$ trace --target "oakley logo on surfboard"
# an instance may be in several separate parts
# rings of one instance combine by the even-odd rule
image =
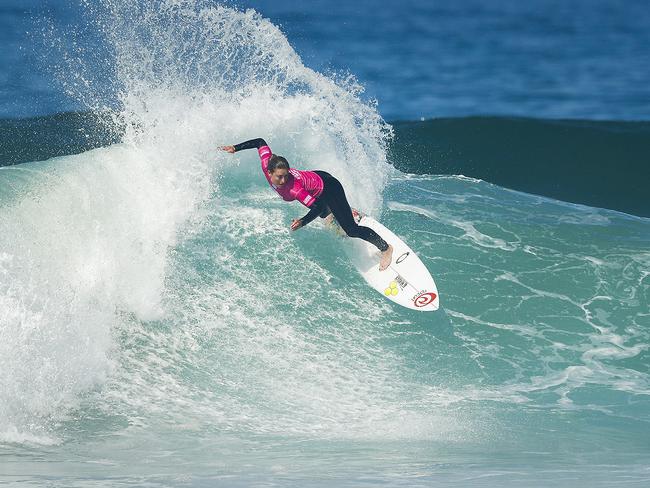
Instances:
[[[396,263],[397,264],[399,264],[403,261],[409,256],[410,252],[405,252],[397,258]]]

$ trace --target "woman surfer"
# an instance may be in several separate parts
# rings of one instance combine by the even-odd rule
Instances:
[[[224,146],[219,149],[232,153],[246,149],[257,148],[261,161],[262,169],[268,182],[285,201],[297,200],[311,210],[303,217],[292,221],[291,230],[294,231],[308,224],[318,216],[325,218],[332,214],[339,224],[349,237],[360,238],[376,246],[381,253],[379,269],[383,271],[390,265],[394,248],[381,238],[375,231],[368,227],[358,225],[354,218],[352,210],[348,202],[342,184],[334,177],[325,171],[303,171],[290,168],[289,164],[285,158],[272,153],[266,142],[262,138],[254,139],[232,146]]]

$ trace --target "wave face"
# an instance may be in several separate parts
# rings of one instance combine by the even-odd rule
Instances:
[[[470,117],[453,119],[438,119],[420,122],[396,122],[394,126],[396,136],[390,149],[390,160],[402,171],[420,174],[460,174],[485,180],[505,187],[576,203],[607,208],[650,218],[650,205],[644,182],[648,174],[647,157],[650,152],[650,122],[602,122],[571,120],[547,120],[516,118]]]
[[[116,54],[109,64],[118,76],[113,90],[119,111],[104,111],[105,93],[93,92],[93,82],[71,75],[68,88],[102,114],[104,139],[119,134],[121,144],[47,161],[3,168],[2,211],[3,332],[9,336],[2,343],[2,431],[18,438],[46,434],[48,421],[36,422],[34,416],[47,418],[60,412],[95,384],[102,384],[111,367],[110,352],[120,327],[132,320],[153,320],[165,316],[164,295],[169,254],[186,222],[217,197],[230,212],[223,217],[224,225],[241,211],[226,202],[231,193],[246,193],[259,172],[252,154],[236,159],[215,150],[218,145],[263,135],[280,154],[291,155],[293,160],[318,161],[320,167],[338,174],[347,186],[360,189],[351,199],[364,208],[378,210],[389,168],[385,161],[384,138],[388,130],[373,108],[358,100],[353,82],[334,82],[304,67],[279,29],[253,11],[243,12],[209,4],[160,2],[133,6],[128,2],[109,2],[105,10],[90,13]],[[71,66],[92,66],[79,51],[66,54]],[[214,241],[214,253],[223,246]],[[30,121],[27,131],[40,121]]]
[[[431,155],[408,155],[400,172],[388,163],[390,130],[372,105],[361,101],[355,80],[328,78],[305,67],[279,29],[256,13],[191,1],[138,4],[114,2],[88,14],[115,56],[105,62],[115,77],[111,90],[97,90],[73,68],[95,63],[71,50],[68,88],[95,110],[84,130],[94,138],[86,145],[42,119],[23,122],[52,128],[51,150],[82,153],[0,167],[0,448],[4,465],[0,480],[99,486],[111,482],[173,486],[292,484],[303,486],[357,486],[371,479],[388,486],[409,483],[465,485],[469,476],[479,486],[573,486],[578,480],[599,486],[647,482],[647,431],[650,396],[648,293],[650,233],[648,219],[522,193],[469,177],[416,175],[437,163]],[[287,226],[305,210],[278,200],[261,175],[254,150],[228,156],[215,147],[261,136],[299,168],[321,168],[341,178],[352,204],[376,216],[410,244],[437,278],[443,310],[431,315],[396,308],[364,283],[349,259],[354,244],[329,233],[318,222],[292,234]],[[12,142],[16,159],[36,149],[28,139],[23,145]],[[58,118],[74,127],[79,114]]]

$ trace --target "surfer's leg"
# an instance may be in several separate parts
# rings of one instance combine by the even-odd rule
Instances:
[[[353,237],[360,238],[376,246],[380,251],[384,252],[389,249],[389,245],[373,230],[368,227],[360,226],[355,222],[351,208],[348,202],[343,187],[335,177],[331,177],[324,181],[326,186],[327,192],[328,205],[332,213],[341,227],[349,237]]]
[[[324,219],[331,218],[332,216],[332,214],[330,208],[326,205],[322,212],[319,215],[320,218]]]

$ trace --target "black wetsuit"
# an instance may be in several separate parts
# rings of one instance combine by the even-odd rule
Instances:
[[[353,216],[352,210],[347,200],[344,189],[338,179],[323,171],[318,170],[313,171],[320,176],[323,181],[323,191],[311,207],[309,212],[301,219],[303,225],[306,225],[318,216],[325,218],[331,213],[341,227],[349,237],[353,237],[360,238],[375,245],[380,251],[384,251],[388,249],[388,245],[375,231],[368,227],[358,225]]]

